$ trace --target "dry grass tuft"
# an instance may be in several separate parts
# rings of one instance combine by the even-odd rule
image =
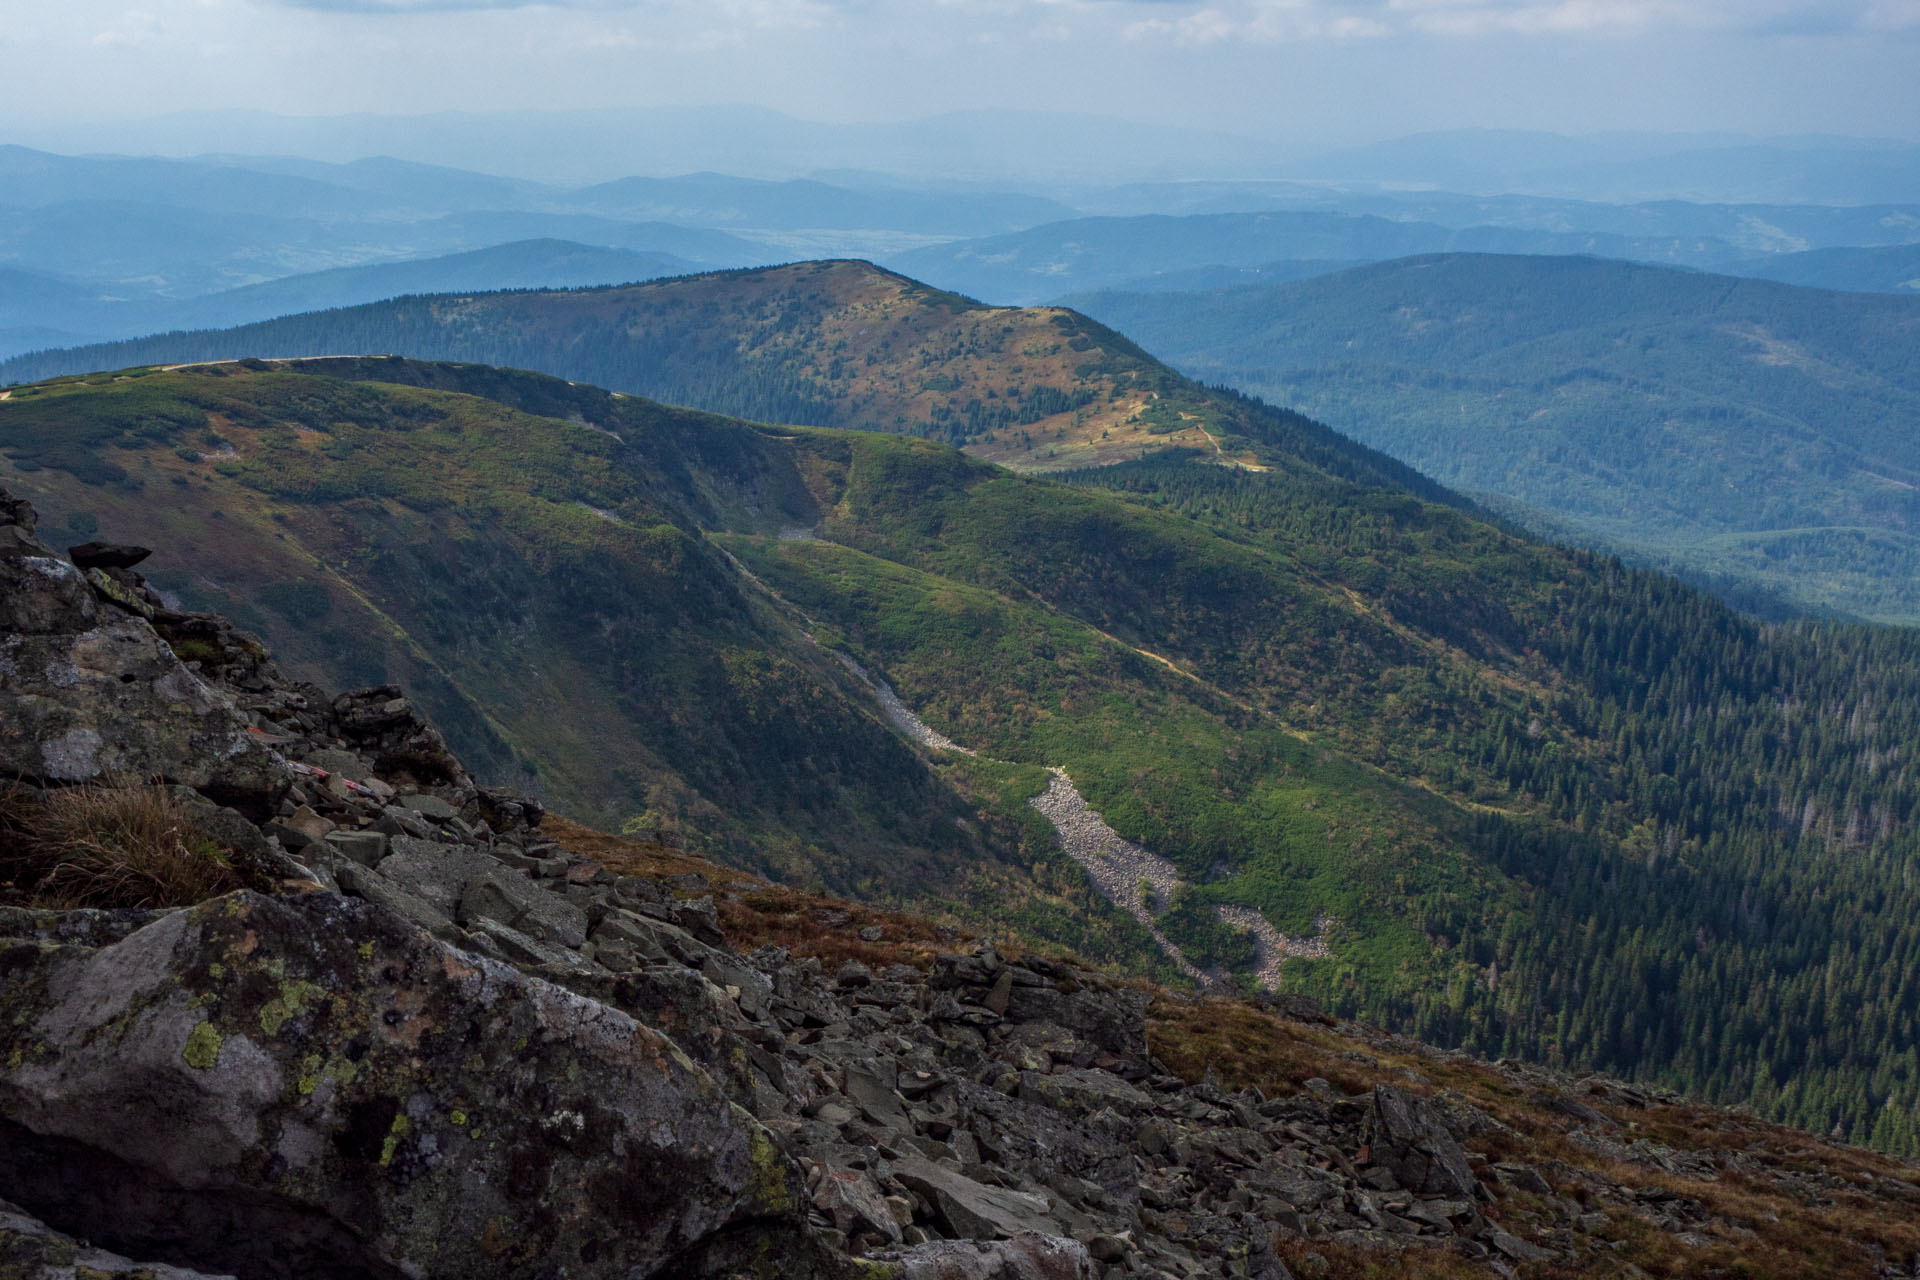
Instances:
[[[0,791],[0,881],[31,905],[50,908],[158,908],[191,905],[252,884],[252,879],[234,866],[223,848],[195,830],[185,810],[165,789],[128,784],[61,788],[38,798],[24,791]]]
[[[1149,1010],[1148,1039],[1153,1052],[1178,1076],[1191,1082],[1201,1079],[1210,1069],[1230,1091],[1253,1087],[1269,1098],[1298,1093],[1308,1079],[1324,1078],[1346,1093],[1364,1092],[1378,1075],[1333,1047],[1327,1035],[1301,1024],[1288,1022],[1236,1000],[1161,998]]]

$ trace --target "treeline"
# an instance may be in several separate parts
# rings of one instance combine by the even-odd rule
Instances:
[[[1920,1154],[1920,632],[1813,622],[1761,624],[1674,580],[1591,553],[1538,547],[1465,520],[1409,521],[1392,498],[1359,504],[1337,521],[1286,482],[1208,467],[1149,462],[1075,476],[1201,520],[1233,534],[1321,557],[1303,567],[1349,582],[1368,582],[1401,623],[1445,638],[1486,665],[1436,661],[1426,688],[1370,703],[1377,731],[1359,740],[1419,746],[1411,765],[1444,791],[1481,805],[1467,842],[1530,892],[1537,909],[1486,920],[1456,901],[1411,904],[1426,935],[1460,957],[1452,983],[1363,990],[1330,965],[1314,966],[1310,984],[1342,1009],[1444,1043],[1663,1082],[1904,1154]],[[1533,692],[1521,698],[1494,687],[1497,679]]]

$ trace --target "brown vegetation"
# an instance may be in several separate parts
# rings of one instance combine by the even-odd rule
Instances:
[[[0,886],[7,898],[46,908],[156,908],[191,905],[242,887],[257,887],[220,846],[196,830],[186,810],[164,788],[126,784],[57,789],[39,796],[19,789],[0,793]]]

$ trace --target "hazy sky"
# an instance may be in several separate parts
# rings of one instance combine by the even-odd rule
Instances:
[[[1035,107],[1337,143],[1453,126],[1806,132],[1920,138],[1920,0],[1222,0],[1202,5],[1171,0],[566,0],[535,5],[514,0],[0,0],[0,134],[24,135],[50,120],[231,107],[296,114],[419,113],[447,109],[757,103],[810,119],[882,121],[972,107]]]

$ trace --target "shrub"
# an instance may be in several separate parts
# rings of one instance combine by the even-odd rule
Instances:
[[[0,878],[34,905],[55,908],[154,908],[189,905],[250,885],[254,878],[235,866],[227,851],[195,829],[186,808],[163,788],[118,784],[59,789],[39,797],[23,791],[0,792]]]

